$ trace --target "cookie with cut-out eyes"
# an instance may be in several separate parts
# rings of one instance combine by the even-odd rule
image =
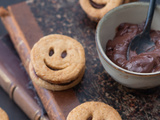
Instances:
[[[32,63],[30,62],[29,68],[30,74],[30,76],[33,82],[37,84],[39,86],[49,90],[55,91],[59,91],[68,89],[73,87],[77,85],[81,80],[83,76],[85,71],[85,66],[83,69],[80,74],[76,79],[71,81],[71,82],[60,84],[55,84],[45,81],[37,76],[34,70]]]
[[[1,108],[0,109],[0,120],[9,120],[9,118],[6,112]]]
[[[123,0],[80,0],[80,4],[82,8],[91,19],[91,20],[95,21],[99,21],[107,12],[116,7],[122,4],[123,2]]]
[[[121,117],[117,111],[112,107],[102,102],[98,102],[92,101],[90,102],[86,102],[80,105],[75,108],[68,114],[67,119],[68,120],[122,120]]]
[[[35,74],[42,80],[46,82],[47,83],[54,85],[65,85],[71,83],[76,80],[77,80],[79,76],[83,73],[85,66],[85,54],[83,46],[76,40],[70,37],[63,35],[55,34],[51,34],[53,35],[49,35],[42,38],[34,45],[31,51],[31,63],[33,66]]]

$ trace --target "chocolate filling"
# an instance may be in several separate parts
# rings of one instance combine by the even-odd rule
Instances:
[[[76,80],[72,80],[72,81],[65,83],[61,83],[55,84],[57,83],[52,83],[48,82],[49,84],[62,86],[68,85],[74,82]],[[46,80],[46,82],[47,82],[47,81]]]
[[[103,8],[106,4],[98,4],[96,3],[92,0],[90,0],[90,3],[94,8],[99,9]]]
[[[121,4],[125,4],[125,0],[123,0],[123,3]]]

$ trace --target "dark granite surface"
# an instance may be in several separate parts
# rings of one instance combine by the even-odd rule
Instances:
[[[43,31],[44,35],[52,34],[55,33],[67,35],[76,39],[84,46],[86,55],[86,69],[84,77],[81,83],[77,86],[74,89],[80,102],[83,102],[93,100],[98,101],[102,101],[114,107],[120,114],[123,120],[160,120],[160,87],[155,88],[147,90],[136,90],[125,87],[114,81],[105,71],[100,62],[97,53],[95,43],[95,37],[96,23],[91,21],[80,7],[78,0],[27,0],[29,6],[30,6],[33,13],[39,25]],[[140,0],[143,1],[149,1],[147,0]],[[160,1],[157,2],[160,3]]]

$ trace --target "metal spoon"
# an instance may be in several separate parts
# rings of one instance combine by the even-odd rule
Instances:
[[[145,52],[152,51],[154,48],[155,44],[152,40],[151,42],[150,33],[150,32],[152,21],[152,17],[153,19],[154,12],[156,5],[156,0],[150,0],[150,4],[149,6],[148,13],[144,28],[143,32],[135,36],[130,43],[127,50],[127,60],[129,60],[130,54],[130,50],[135,51],[136,51],[137,55],[138,54]]]

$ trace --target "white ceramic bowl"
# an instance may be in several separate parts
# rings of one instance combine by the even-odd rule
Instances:
[[[144,2],[135,2],[133,3],[125,4],[118,7],[110,11],[102,18],[98,24],[96,32],[96,45],[99,57],[103,66],[108,73],[110,74],[113,79],[127,87],[141,89],[145,89],[155,87],[160,85],[160,72],[150,73],[140,73],[129,71],[120,67],[115,64],[106,56],[105,52],[106,48],[106,44],[109,39],[113,39],[115,35],[116,29],[120,24],[125,22],[132,23],[140,24],[144,22],[146,18],[149,4]],[[155,11],[153,20],[152,25],[152,29],[156,30],[160,30],[160,6],[157,6]]]

